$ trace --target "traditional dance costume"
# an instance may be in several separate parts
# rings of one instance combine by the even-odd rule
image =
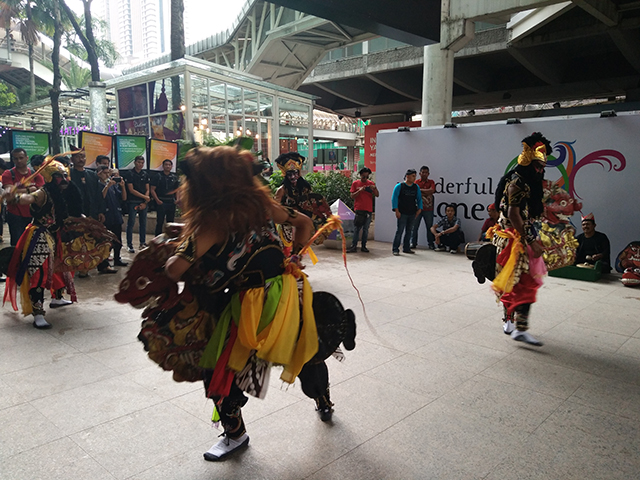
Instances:
[[[345,311],[337,298],[325,292],[313,293],[306,277],[295,263],[286,259],[274,223],[270,222],[260,231],[254,231],[244,236],[233,235],[223,243],[212,247],[196,260],[197,237],[193,234],[177,246],[159,236],[137,255],[115,299],[137,306],[152,302],[143,314],[144,319],[139,339],[144,343],[150,358],[166,370],[172,370],[176,381],[204,381],[206,396],[214,400],[216,407],[215,418],[220,420],[224,428],[224,438],[204,455],[207,460],[217,460],[248,442],[241,410],[248,400],[244,393],[263,398],[267,390],[270,367],[275,364],[283,367],[282,380],[290,384],[300,377],[303,392],[315,401],[322,421],[330,420],[333,409],[330,399],[326,358],[331,355],[342,356],[338,345],[343,341],[348,351],[355,347],[355,318],[351,310]],[[179,295],[176,284],[157,271],[172,254],[193,264],[183,276],[185,286]]]
[[[295,185],[287,175],[291,172],[297,172],[299,176],[304,158],[294,151],[290,153],[282,154],[276,159],[276,163],[285,176],[284,181],[282,186],[280,202],[283,206],[291,208],[302,213],[310,218],[314,225],[315,231],[319,230],[325,224],[332,213],[330,208],[323,196],[312,192],[310,184],[304,178],[298,178]],[[287,253],[291,246],[293,237],[292,226],[279,226],[279,232]],[[323,243],[331,232],[327,232],[326,235],[320,235],[314,243],[318,245]]]
[[[18,310],[18,288],[20,292],[22,312],[25,316],[34,314],[36,328],[49,328],[50,324],[44,320],[44,290],[51,290],[52,296],[51,307],[63,306],[77,301],[72,272],[79,268],[93,268],[108,256],[112,237],[100,223],[90,219],[68,217],[68,206],[61,189],[52,180],[55,174],[66,175],[66,168],[56,161],[49,160],[41,172],[45,180],[45,186],[32,194],[38,201],[29,205],[33,219],[20,238],[14,251],[9,265],[4,297],[4,302],[9,300],[14,310]],[[62,294],[65,288],[72,301],[63,300]]]

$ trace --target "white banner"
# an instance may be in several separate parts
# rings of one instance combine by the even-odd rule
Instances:
[[[380,191],[376,204],[375,240],[392,242],[396,229],[396,218],[391,209],[391,196],[394,186],[403,180],[404,174],[408,168],[419,170],[422,165],[430,167],[430,177],[436,184],[434,223],[444,214],[444,206],[448,203],[458,203],[457,215],[461,222],[467,241],[477,241],[483,221],[487,218],[486,206],[493,203],[496,185],[508,166],[521,153],[521,140],[535,131],[541,131],[554,145],[553,158],[549,158],[545,179],[557,181],[582,204],[582,214],[594,213],[598,230],[608,235],[611,242],[612,263],[620,251],[631,241],[640,240],[640,115],[620,114],[616,117],[602,118],[598,116],[533,120],[511,125],[496,122],[445,128],[440,127],[413,129],[409,132],[385,131],[378,133],[376,182]],[[581,234],[579,211],[570,220]],[[426,235],[423,223],[420,230],[419,245],[426,245]]]

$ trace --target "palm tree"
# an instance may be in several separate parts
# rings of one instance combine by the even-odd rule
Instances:
[[[171,50],[171,61],[176,60],[184,57],[186,50],[185,46],[184,25],[183,17],[184,7],[184,0],[171,0],[170,40]],[[182,101],[180,91],[180,78],[177,76],[171,78],[172,90],[172,108],[179,111]]]
[[[11,55],[11,48],[10,39],[12,23],[19,15],[19,11],[17,7],[17,2],[14,0],[9,0],[0,2],[0,28],[3,28],[5,31],[5,38],[7,43],[8,57],[9,59]]]
[[[91,74],[90,70],[81,67],[75,60],[71,59],[69,73],[62,72],[62,78],[65,84],[70,90],[74,90],[80,88],[86,87],[91,80]]]
[[[62,77],[60,66],[60,50],[63,27],[60,6],[57,0],[45,0],[51,9],[54,30],[53,39],[53,45],[52,60],[54,77],[53,78],[53,84],[50,93],[52,112],[52,139],[51,152],[55,154],[60,153],[60,134],[61,126],[59,102],[60,90]]]
[[[28,53],[30,77],[30,101],[35,103],[36,99],[35,72],[34,69],[34,47],[39,43],[38,29],[36,24],[33,19],[31,1],[27,0],[25,4],[26,19],[22,19],[19,23],[19,27],[22,39],[28,46]]]
[[[98,59],[96,52],[96,41],[93,32],[93,27],[91,9],[92,0],[82,0],[84,11],[85,27],[84,32],[79,24],[75,15],[64,0],[59,0],[60,6],[73,26],[76,33],[86,50],[87,54],[87,59],[91,67],[91,80],[94,82],[101,82]]]

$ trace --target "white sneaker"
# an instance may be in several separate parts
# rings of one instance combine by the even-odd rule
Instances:
[[[511,334],[515,329],[515,325],[513,321],[511,320],[507,320],[509,321],[503,322],[503,330],[505,334]]]
[[[34,314],[34,319],[33,326],[38,329],[48,329],[52,327],[52,325],[48,323],[43,315],[39,314],[35,315]]]
[[[50,308],[57,308],[65,306],[70,305],[74,302],[62,298],[60,299],[51,299],[51,301],[49,305]]]
[[[225,435],[218,443],[213,446],[203,455],[205,460],[210,461],[219,461],[236,450],[247,446],[249,442],[249,436],[245,433],[237,439],[231,439]]]
[[[533,337],[532,335],[525,331],[514,330],[511,334],[511,338],[516,341],[524,342],[531,345],[538,346],[543,346],[543,343]]]

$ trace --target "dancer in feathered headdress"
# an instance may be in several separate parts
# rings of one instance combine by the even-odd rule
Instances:
[[[20,238],[14,251],[8,269],[4,300],[9,300],[16,312],[19,287],[23,314],[34,316],[34,328],[43,329],[52,327],[45,319],[44,292],[48,289],[52,291],[51,308],[63,307],[77,301],[73,279],[73,272],[84,267],[94,268],[101,261],[108,257],[112,237],[100,223],[90,219],[73,218],[69,215],[81,216],[81,212],[77,208],[81,205],[79,191],[68,181],[68,168],[53,158],[48,156],[34,175],[41,174],[45,182],[44,186],[31,193],[18,193],[17,186],[6,191],[2,196],[11,204],[29,206],[33,219]],[[65,288],[72,300],[63,299],[63,292]]]

